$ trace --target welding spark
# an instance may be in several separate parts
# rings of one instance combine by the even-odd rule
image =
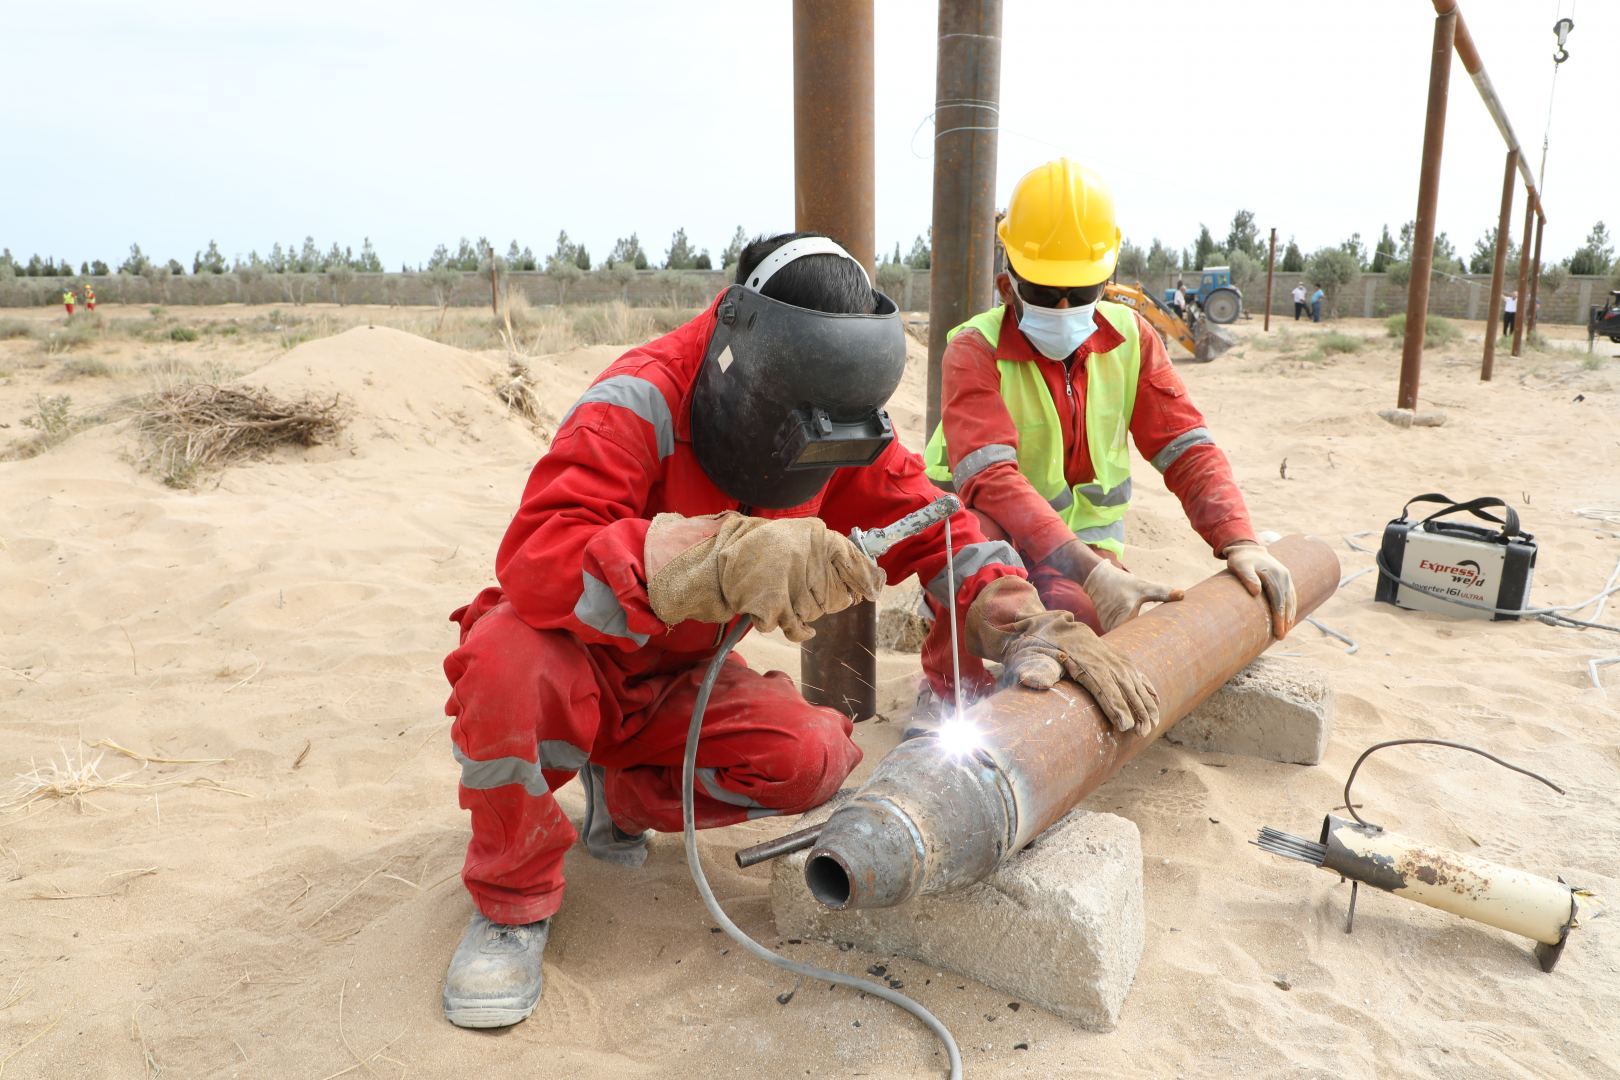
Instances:
[[[957,759],[968,756],[983,748],[983,736],[976,724],[962,716],[949,716],[943,720],[937,730],[937,736],[940,747],[950,757]]]

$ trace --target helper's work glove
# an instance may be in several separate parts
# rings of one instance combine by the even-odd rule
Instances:
[[[877,600],[885,580],[884,572],[844,535],[829,530],[818,518],[765,520],[729,512],[697,519],[662,513],[654,518],[644,541],[649,601],[654,613],[668,625],[690,620],[721,624],[738,615],[748,615],[761,630],[781,629],[790,640],[798,643],[815,636],[809,623],[863,600]]]
[[[1291,575],[1286,566],[1270,554],[1268,550],[1256,542],[1244,541],[1226,547],[1224,554],[1229,569],[1253,596],[1264,594],[1271,611],[1273,636],[1281,640],[1296,622],[1297,608],[1297,597]]]
[[[1080,583],[1088,596],[1092,600],[1105,633],[1114,629],[1138,615],[1146,602],[1172,602],[1184,599],[1184,592],[1137,576],[1105,559]]]
[[[977,656],[1002,663],[1012,677],[1026,687],[1045,690],[1052,687],[1066,674],[1090,692],[1109,721],[1120,731],[1135,728],[1146,735],[1159,721],[1158,697],[1134,665],[1066,611],[1047,611],[1029,581],[1005,576],[990,583],[979,594],[965,616],[965,646]]]

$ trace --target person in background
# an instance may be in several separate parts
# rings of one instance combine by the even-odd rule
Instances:
[[[1292,296],[1294,307],[1294,320],[1298,321],[1307,311],[1305,284],[1301,282],[1295,286],[1292,292]]]
[[[1325,294],[1321,286],[1317,284],[1316,288],[1310,299],[1312,321],[1316,323],[1322,322],[1322,310]]]
[[[1187,312],[1187,294],[1183,282],[1178,279],[1173,298],[1173,305],[1179,317],[1185,320]]]
[[[1254,597],[1265,593],[1276,638],[1283,638],[1295,620],[1296,600],[1289,571],[1260,544],[1233,472],[1151,326],[1133,308],[1101,299],[1122,245],[1110,191],[1100,178],[1073,161],[1061,158],[1038,167],[1018,181],[997,232],[1008,263],[995,282],[1001,303],[949,330],[942,360],[942,419],[924,451],[930,479],[955,490],[989,537],[1014,546],[1048,609],[1063,610],[1102,634],[1137,616],[1144,603],[1179,600],[1182,591],[1135,576],[1124,567],[1126,519],[1132,502],[1131,442],[1179,500],[1189,523]]]
[[[1516,309],[1517,301],[1516,294],[1511,293],[1504,295],[1502,313],[1502,335],[1507,336],[1513,333],[1516,320]]]
[[[96,308],[96,297],[93,285],[88,279],[83,284],[84,300],[87,311],[94,312]]]
[[[77,298],[71,287],[65,287],[63,293],[63,302],[67,316],[71,318],[74,313],[75,305]]]

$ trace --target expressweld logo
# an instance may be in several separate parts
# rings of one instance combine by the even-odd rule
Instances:
[[[1464,560],[1455,565],[1438,563],[1420,559],[1420,569],[1450,576],[1454,584],[1477,588],[1483,587],[1486,580],[1478,563],[1472,560]]]

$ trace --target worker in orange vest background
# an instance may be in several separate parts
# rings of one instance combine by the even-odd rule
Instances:
[[[77,298],[71,287],[65,287],[63,293],[63,301],[66,312],[70,318],[73,314]]]
[[[88,311],[94,312],[96,307],[96,301],[95,292],[92,283],[86,280],[83,287],[85,305]]]

